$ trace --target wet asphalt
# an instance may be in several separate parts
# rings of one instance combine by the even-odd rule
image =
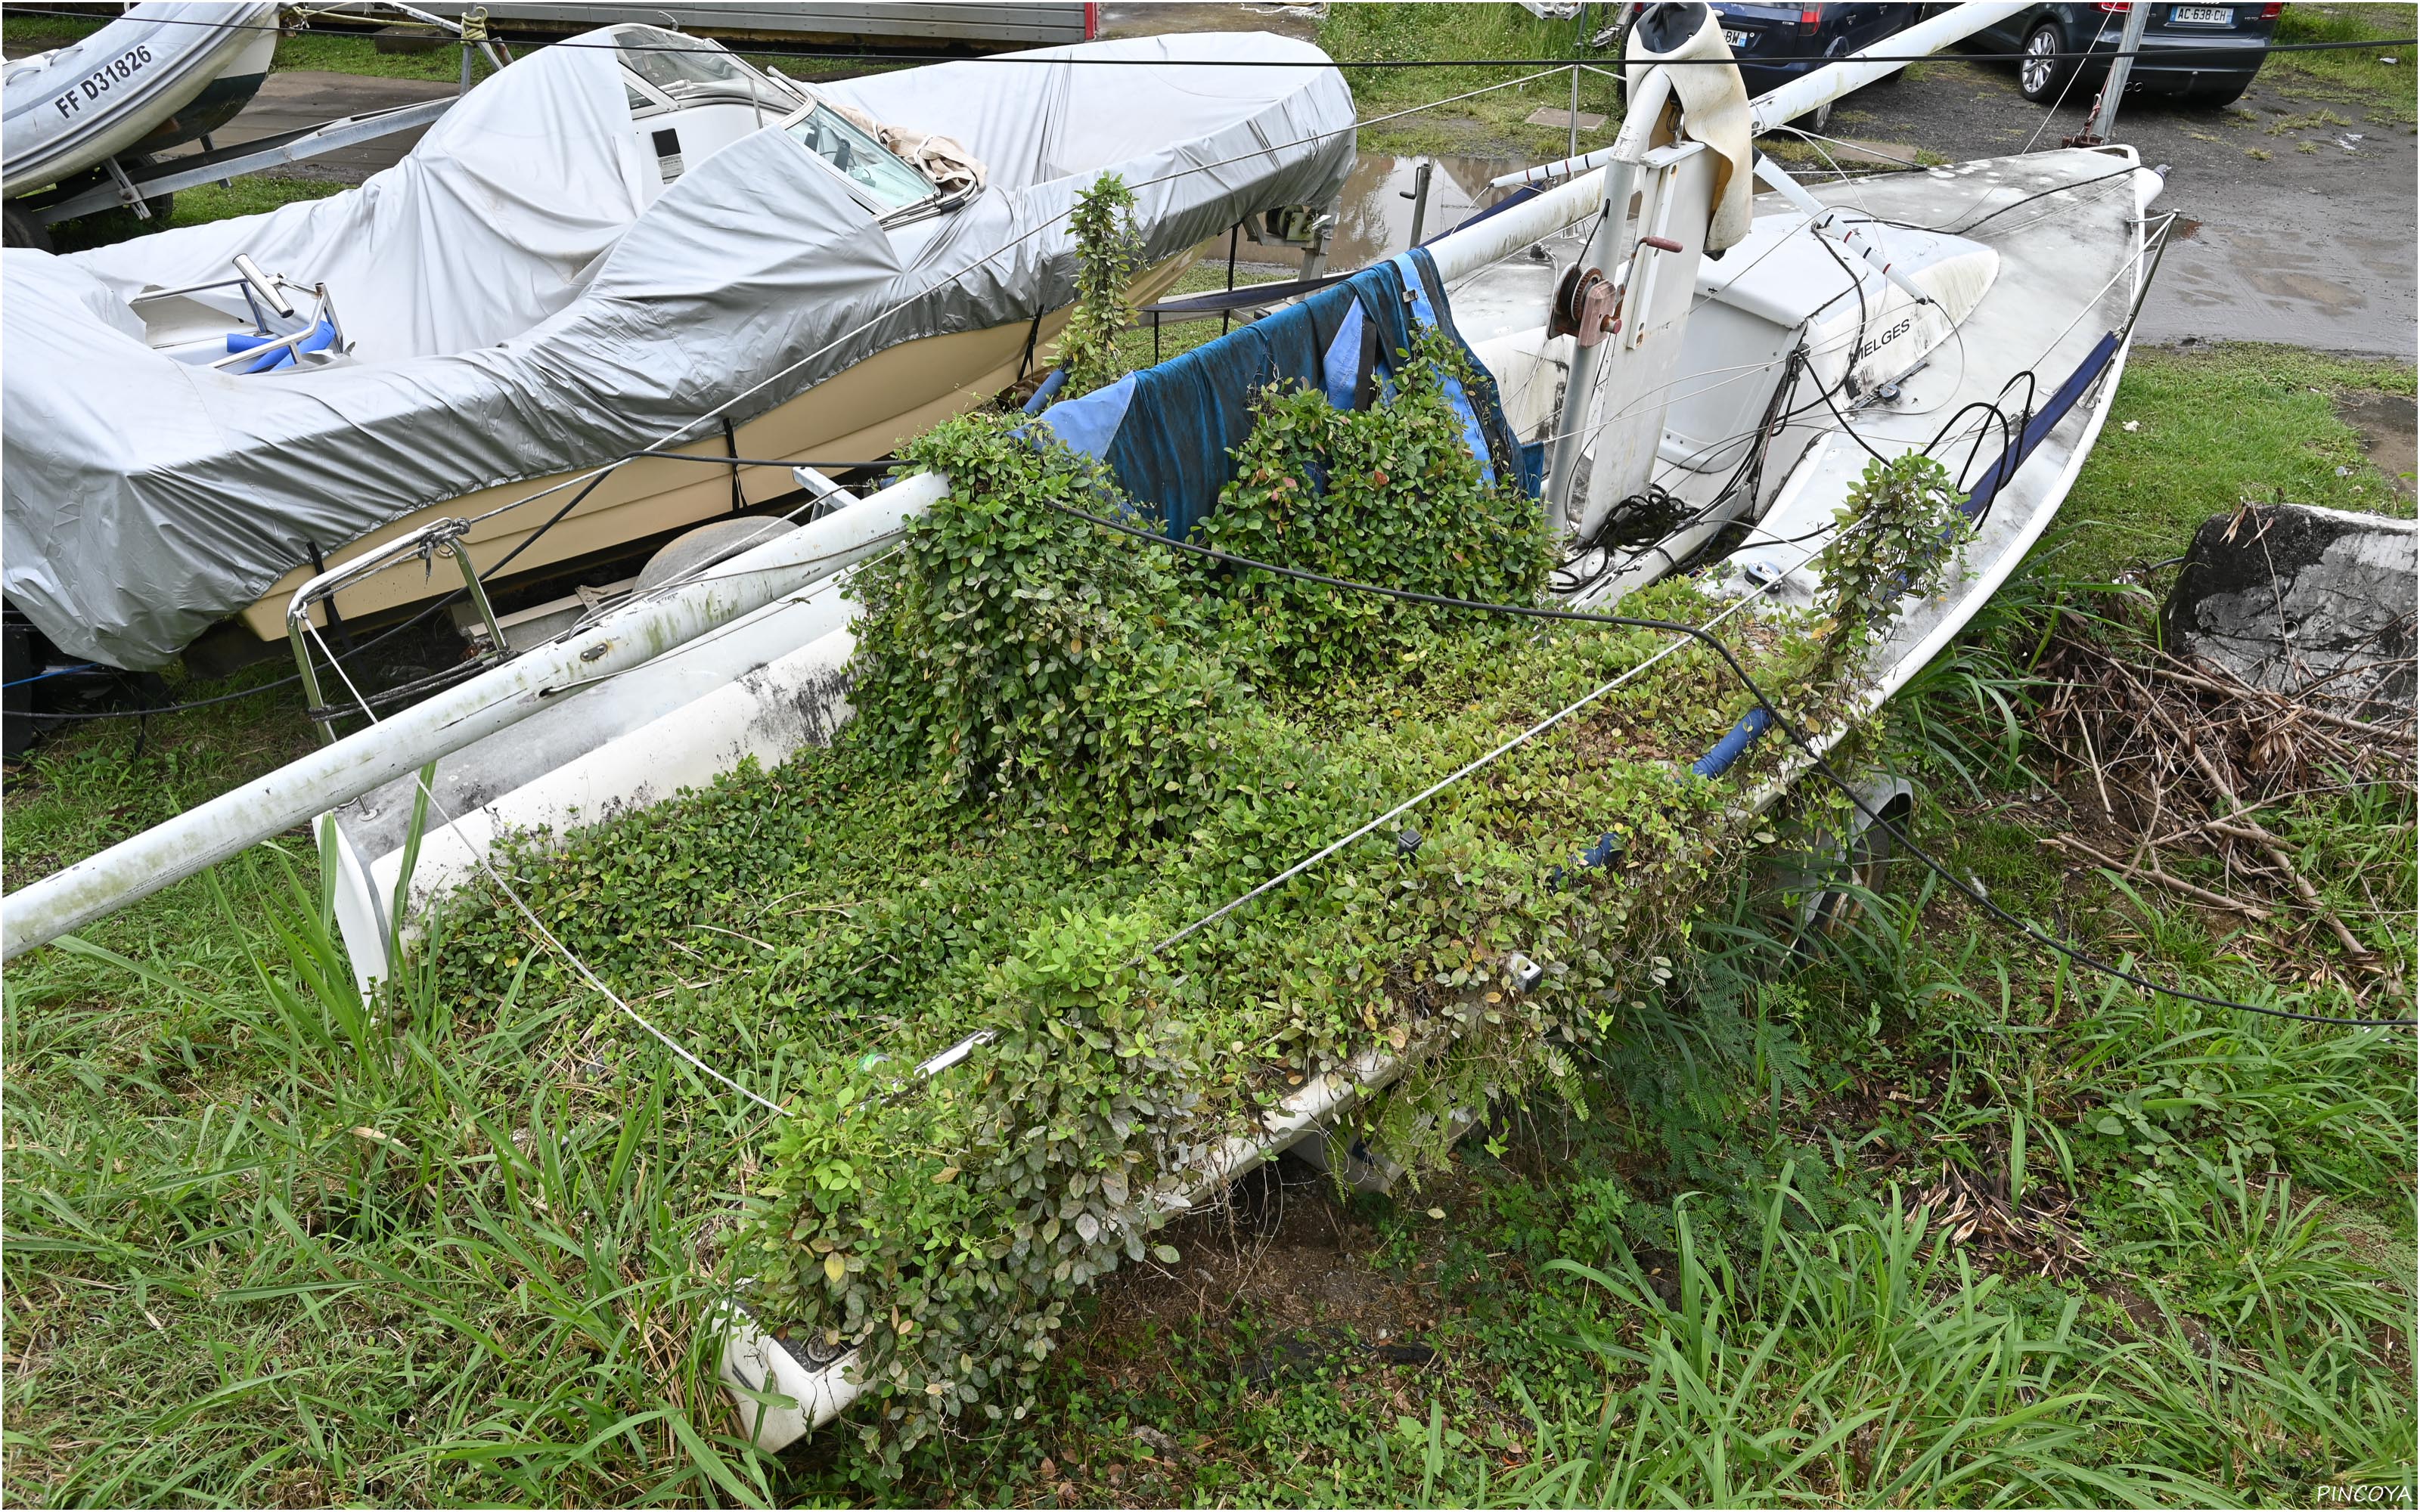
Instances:
[[[340,117],[456,95],[457,85],[427,81],[372,78],[331,71],[291,70],[271,73],[248,107],[213,136],[213,145],[221,148],[320,124]],[[354,184],[399,160],[417,143],[427,128],[416,128],[280,168],[278,177]],[[166,155],[175,156],[201,150],[195,143]]]
[[[2412,127],[2373,118],[2356,104],[2304,97],[2288,81],[2263,76],[2231,107],[2189,106],[2153,97],[2131,96],[2120,109],[2115,137],[2135,147],[2147,165],[2166,165],[2166,190],[2152,208],[2183,215],[2138,326],[2136,339],[2158,344],[2217,340],[2270,341],[2413,361],[2420,298],[2416,298],[2420,142]],[[2084,128],[2090,100],[2079,99],[2050,114],[2018,95],[2012,71],[1982,64],[1927,64],[1923,75],[1841,100],[1829,124],[1829,133],[1901,150],[1919,146],[1959,162],[2053,145]],[[2316,120],[2322,111],[2350,124]]]

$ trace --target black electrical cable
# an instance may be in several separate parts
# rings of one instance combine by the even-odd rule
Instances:
[[[1972,468],[1983,439],[1990,433],[1991,423],[1996,421],[2001,432],[2004,456],[2012,444],[2009,432],[2009,418],[1997,402],[1978,399],[1970,402],[1952,414],[1922,450],[1929,455],[1969,413],[1979,409],[1985,412],[1986,420],[1977,426],[1974,444],[1957,477],[1957,486],[1964,489],[1967,470]]]
[[[1873,216],[1874,223],[1898,228],[1925,231],[1942,235],[1964,236],[1990,221],[2034,201],[2148,170],[2137,164],[2130,164],[2103,174],[2029,193],[1990,211],[1962,225],[1950,227],[1933,225]]]
[[[2248,48],[2182,45],[2123,52],[2090,49],[2047,54],[2003,52],[1958,54],[1759,56],[1748,60],[1759,67],[1850,62],[1917,63],[1930,61],[2013,62],[2028,59],[2112,61],[2118,58],[2154,55],[2165,58],[2210,55],[2239,60]],[[1095,66],[1168,67],[1166,58],[1034,56],[1011,53],[954,58],[924,53],[822,53],[751,44],[746,54],[830,63],[904,63],[927,65],[948,62]],[[1588,56],[1564,57],[1331,60],[1325,66],[1340,69],[1564,68],[1591,62]],[[585,50],[689,54],[702,49],[658,45],[544,40],[540,34],[493,32],[489,39]],[[2264,53],[2351,51],[2420,45],[2420,37],[2359,40],[2267,44]],[[1184,59],[1184,67],[1304,68],[1301,62],[1265,59]],[[153,18],[153,24],[184,24],[229,30],[285,31],[275,23],[229,23],[198,19]],[[85,22],[109,21],[83,12],[12,7],[11,14]],[[1730,57],[1655,59],[1655,66],[1732,66],[1735,60]],[[450,45],[473,46],[473,41],[454,38]],[[321,35],[369,35],[334,30]]]
[[[642,451],[628,454],[617,460],[624,462],[652,458],[706,463],[721,466],[772,468],[808,467],[822,471],[859,471],[889,468],[897,465],[896,461],[861,460],[768,459],[674,452]]]
[[[20,717],[36,721],[87,721],[178,714],[273,691],[301,682],[300,671],[247,689],[158,707],[91,712],[50,711],[28,711]],[[391,628],[357,646],[355,655],[364,654],[427,621],[461,594],[458,589],[455,594],[441,600],[411,620]]]
[[[1662,552],[1677,570],[1682,563],[1667,549],[1670,541],[1702,521],[1745,488],[1752,499],[1761,488],[1763,468],[1772,441],[1788,421],[1785,403],[1796,381],[1807,348],[1801,346],[1791,352],[1754,431],[1747,434],[1748,442],[1739,461],[1703,504],[1686,514],[1655,541],[1642,545],[1624,558],[1624,568],[1652,552]],[[1602,546],[1604,534],[1619,518],[1620,505],[1599,524],[1595,532],[1577,547],[1580,556]],[[1677,502],[1676,497],[1651,481],[1649,494]],[[1735,436],[1704,448],[1699,455],[1744,439]],[[1590,582],[1603,579],[1602,572]]]
[[[1762,469],[1772,440],[1793,422],[1814,409],[1819,402],[1826,405],[1847,384],[1869,325],[1870,312],[1864,299],[1861,280],[1841,262],[1858,300],[1859,319],[1850,356],[1838,381],[1828,392],[1818,380],[1818,399],[1788,409],[1783,408],[1794,385],[1795,374],[1810,368],[1807,349],[1803,344],[1792,351],[1760,425],[1755,443],[1707,503],[1676,523],[1661,539],[1632,551],[1624,561],[1623,570],[1652,552],[1663,551],[1676,568],[1681,564],[1665,550],[1666,543],[1699,522],[1728,500],[1746,480],[1743,476],[1753,464],[1755,486],[1761,487]],[[1613,523],[1614,515],[1610,512],[1593,534],[1577,546],[1580,556],[1600,547],[1605,530]],[[1852,429],[1836,406],[1831,409],[1844,429]],[[1605,571],[1589,581],[1603,580]],[[1838,253],[1826,247],[1838,263]],[[1790,540],[1805,540],[1807,534]],[[1810,535],[1831,527],[1823,526]],[[1863,436],[1856,437],[1863,446]]]
[[[2071,192],[2111,179],[2127,177],[2144,170],[2137,165],[2131,164],[2102,175],[2030,193],[1990,211],[1959,226],[1944,230],[1941,234],[1965,236],[1991,221],[2034,201],[2058,193]]]
[[[1356,581],[1234,555],[1053,501],[1049,507],[1104,529],[1233,566],[1261,571],[1339,589],[1450,609],[1521,617],[1655,630],[1690,637],[1712,649],[1773,722],[1807,756],[1815,770],[1838,789],[1866,819],[1951,886],[2005,924],[2073,963],[2154,993],[2213,1007],[2302,1022],[2346,1027],[2420,1027],[2420,1019],[2353,1019],[2309,1014],[2212,995],[2152,981],[2052,937],[2006,910],[1929,854],[1858,796],[1854,787],[1829,765],[1807,735],[1776,706],[1724,642],[1700,627],[1675,621],[1472,600]]]

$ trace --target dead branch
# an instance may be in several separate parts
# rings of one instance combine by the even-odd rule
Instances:
[[[2131,878],[2145,881],[2191,897],[2213,906],[2235,911],[2265,922],[2271,916],[2267,909],[2202,887],[2152,866],[2133,864],[2114,858],[2068,835],[2039,836],[2040,842],[2062,849]]]

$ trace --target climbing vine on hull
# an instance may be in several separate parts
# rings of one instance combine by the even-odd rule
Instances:
[[[1386,402],[1366,410],[1339,410],[1317,390],[1265,393],[1253,431],[1234,455],[1235,476],[1199,530],[1202,543],[1239,555],[1357,581],[1498,602],[1528,602],[1542,589],[1555,559],[1556,541],[1541,509],[1513,486],[1483,483],[1480,463],[1467,448],[1463,419],[1447,396],[1446,378],[1468,377],[1458,350],[1437,331],[1419,333]],[[1229,625],[1242,632],[1254,658],[1280,674],[1304,683],[1366,667],[1390,650],[1402,651],[1422,631],[1445,625],[1451,611],[1337,590],[1246,569],[1220,585]]]
[[[1835,533],[1815,561],[1821,585],[1816,609],[1828,627],[1811,674],[1826,684],[1842,675],[1876,641],[1902,596],[1930,596],[1948,576],[1975,528],[1959,508],[1963,501],[1942,463],[1926,454],[1911,453],[1890,459],[1873,458],[1834,516]]]

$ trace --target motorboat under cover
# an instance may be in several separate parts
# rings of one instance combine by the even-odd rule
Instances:
[[[66,256],[7,250],[0,384],[9,422],[0,436],[0,587],[62,651],[128,669],[156,668],[300,563],[411,512],[472,491],[610,460],[723,413],[736,424],[766,411],[878,350],[913,339],[1032,319],[1073,300],[1078,259],[1064,212],[1100,173],[1117,172],[1133,191],[1146,261],[1172,256],[1265,208],[1332,201],[1354,162],[1353,102],[1341,76],[1315,46],[1266,34],[1171,35],[954,62],[818,87],[886,124],[953,136],[985,164],[987,183],[954,210],[890,225],[827,162],[771,126],[738,137],[649,197],[653,173],[608,30],[527,54],[450,110],[402,162],[341,195]],[[135,295],[229,278],[237,254],[300,286],[326,285],[349,349],[252,374],[215,370],[153,348]],[[199,296],[240,317],[242,291]],[[1187,62],[1264,58],[1260,69]]]

